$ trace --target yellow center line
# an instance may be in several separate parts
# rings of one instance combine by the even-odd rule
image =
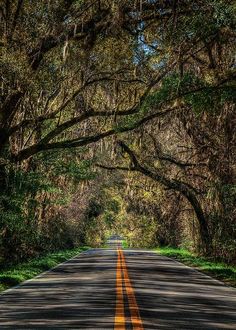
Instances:
[[[116,307],[115,322],[114,329],[117,330],[125,330],[125,322],[124,303],[123,291],[122,278],[122,268],[121,257],[118,251],[117,269],[116,272]]]
[[[125,325],[124,304],[123,288],[122,273],[123,269],[124,281],[125,287],[128,299],[130,313],[131,315],[131,319],[133,330],[144,330],[137,303],[134,291],[129,276],[127,268],[123,251],[117,247],[118,258],[117,263],[116,291],[116,307],[115,324],[114,329],[116,330],[121,329],[119,330],[124,330],[126,329]]]
[[[126,291],[128,298],[129,307],[131,316],[131,321],[133,326],[133,330],[142,330],[144,329],[143,326],[139,311],[139,307],[138,307],[135,295],[134,290],[131,283],[128,272],[125,260],[124,254],[122,250],[120,250],[120,255],[122,263],[123,272]]]

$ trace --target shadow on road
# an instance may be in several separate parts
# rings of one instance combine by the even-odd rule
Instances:
[[[93,249],[63,264],[40,277],[28,282],[23,285],[0,296],[0,329],[30,329],[34,330],[41,329],[114,329],[114,323],[116,292],[116,268],[117,254],[116,249]],[[209,330],[236,329],[236,290],[225,286],[214,280],[179,263],[167,258],[147,251],[135,250],[126,250],[125,253],[129,274],[132,282],[145,329],[190,329]],[[131,327],[127,324],[127,330]]]

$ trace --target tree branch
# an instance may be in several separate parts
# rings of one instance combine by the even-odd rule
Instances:
[[[97,142],[107,137],[120,133],[131,131],[141,126],[149,121],[154,118],[164,116],[171,112],[176,110],[178,107],[174,107],[168,109],[164,111],[157,112],[142,119],[138,121],[130,126],[126,126],[109,130],[101,133],[96,134],[91,136],[79,137],[75,139],[52,143],[43,143],[39,142],[38,144],[31,146],[21,151],[16,155],[12,155],[12,161],[19,162],[28,158],[42,151],[56,149],[70,148],[74,148],[84,146],[92,143]]]
[[[96,166],[103,169],[110,170],[118,170],[131,171],[135,171],[135,167],[129,167],[113,166],[109,166],[101,164],[95,164],[95,166]]]
[[[202,208],[200,203],[197,198],[195,192],[192,187],[185,183],[180,181],[168,178],[162,174],[156,171],[151,170],[146,164],[142,164],[136,155],[123,141],[119,141],[118,143],[123,150],[128,154],[135,170],[156,181],[162,184],[168,188],[179,192],[189,201],[193,208],[197,217],[200,227],[201,237],[205,247],[209,246],[210,240],[208,225]]]

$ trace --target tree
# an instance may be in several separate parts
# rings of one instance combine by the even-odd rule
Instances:
[[[233,62],[235,8],[232,1],[171,1],[81,1],[58,0],[51,2],[42,0],[35,3],[28,0],[4,1],[0,8],[1,16],[1,69],[2,73],[0,123],[0,182],[3,194],[9,196],[8,173],[19,168],[24,172],[35,171],[43,165],[38,160],[43,155],[47,156],[50,151],[74,150],[83,157],[84,146],[101,143],[104,138],[109,143],[114,136],[120,135],[150,144],[150,133],[159,134],[158,125],[166,125],[166,132],[172,132],[171,140],[162,144],[160,152],[155,148],[155,157],[161,162],[166,173],[161,173],[162,180],[170,178],[183,183],[179,191],[195,204],[199,220],[202,212],[207,214],[207,229],[215,242],[219,232],[214,223],[218,218],[218,228],[223,228],[223,217],[230,223],[234,213],[233,205],[234,187],[233,177],[235,136],[233,130],[235,93],[234,88],[235,72]],[[207,197],[211,189],[217,192],[217,202],[207,205]],[[153,164],[153,159],[147,152],[144,165]],[[170,146],[176,146],[177,156],[169,151]],[[183,150],[177,146],[177,142],[186,150],[186,157],[182,157]],[[1,209],[8,209],[2,198]],[[205,228],[201,233],[207,236]],[[200,203],[197,191],[201,194]],[[168,119],[174,127],[167,124]],[[174,128],[181,132],[174,132]]]

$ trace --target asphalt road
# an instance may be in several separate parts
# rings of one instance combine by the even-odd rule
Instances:
[[[148,329],[190,329],[206,330],[221,329],[236,329],[236,289],[228,287],[190,268],[170,259],[145,250],[126,250],[118,253],[116,246],[111,240],[109,249],[92,249],[38,277],[6,292],[0,296],[0,329],[33,329],[94,329],[133,329],[137,330]],[[125,325],[120,320],[118,313],[123,309],[119,309],[119,293],[123,306]],[[139,323],[132,323],[132,317],[135,313],[140,315]],[[120,272],[121,278],[116,278]]]

